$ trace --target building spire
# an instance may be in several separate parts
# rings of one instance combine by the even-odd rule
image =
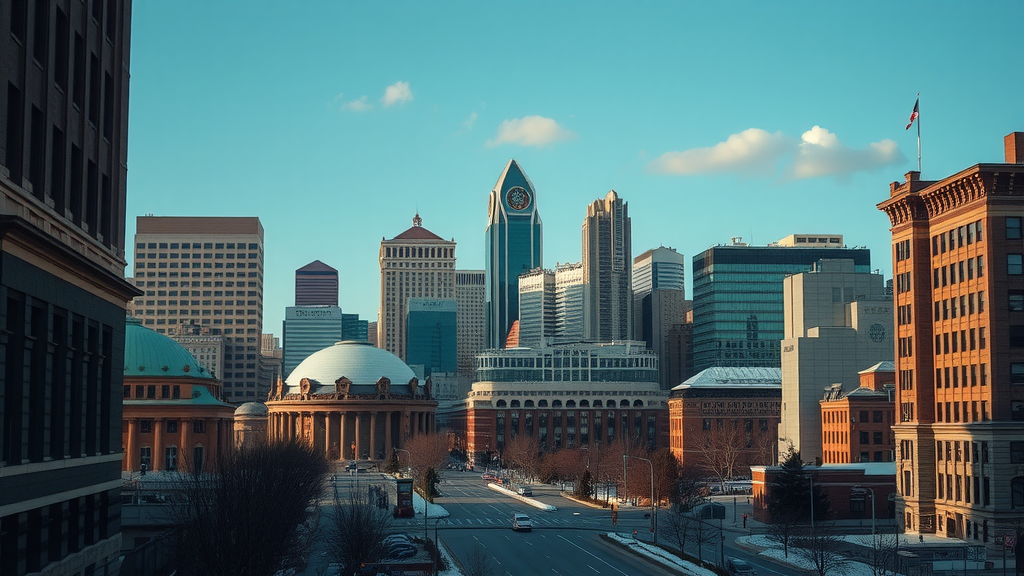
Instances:
[[[413,219],[413,226],[416,227],[421,227],[422,225],[422,218],[418,215],[418,210]]]

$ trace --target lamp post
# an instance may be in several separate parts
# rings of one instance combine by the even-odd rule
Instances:
[[[876,548],[876,529],[875,496],[874,490],[870,487],[854,486],[850,491],[856,494],[863,494],[866,492],[870,492],[872,504],[872,547]]]
[[[626,469],[626,463],[628,458],[645,461],[649,464],[651,471],[651,506],[652,510],[651,517],[651,522],[653,537],[653,543],[657,543],[657,515],[655,501],[654,497],[655,491],[653,462],[650,459],[623,454],[624,478],[624,487],[625,489]]]
[[[405,452],[407,455],[407,466],[411,467],[411,454],[408,450],[400,448],[393,448],[393,449],[396,453],[399,452]]]

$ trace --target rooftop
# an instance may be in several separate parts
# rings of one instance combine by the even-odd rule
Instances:
[[[702,371],[672,389],[675,390],[683,390],[696,387],[738,387],[761,388],[781,388],[781,368],[753,367],[712,367]]]

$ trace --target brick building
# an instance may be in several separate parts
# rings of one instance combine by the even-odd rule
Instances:
[[[890,462],[894,460],[894,443],[891,427],[895,419],[894,400],[894,363],[886,361],[858,373],[860,377],[860,387],[845,393],[840,385],[834,385],[826,390],[824,399],[820,401],[823,456],[824,464],[860,462]]]

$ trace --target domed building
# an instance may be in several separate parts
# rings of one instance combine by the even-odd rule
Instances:
[[[210,468],[232,449],[232,423],[235,407],[221,401],[221,382],[202,367],[190,353],[172,339],[143,326],[137,318],[128,318],[126,322],[123,388],[123,471],[164,471],[204,469]]]
[[[303,440],[324,451],[329,459],[383,459],[395,448],[403,448],[408,437],[435,431],[435,412],[437,404],[432,397],[432,386],[430,378],[421,386],[411,369],[395,355],[365,342],[343,341],[310,355],[293,370],[286,382],[279,381],[268,399],[268,433],[271,440]]]
[[[267,441],[267,427],[268,409],[265,404],[258,402],[248,402],[239,406],[234,413],[234,445],[236,449]]]

